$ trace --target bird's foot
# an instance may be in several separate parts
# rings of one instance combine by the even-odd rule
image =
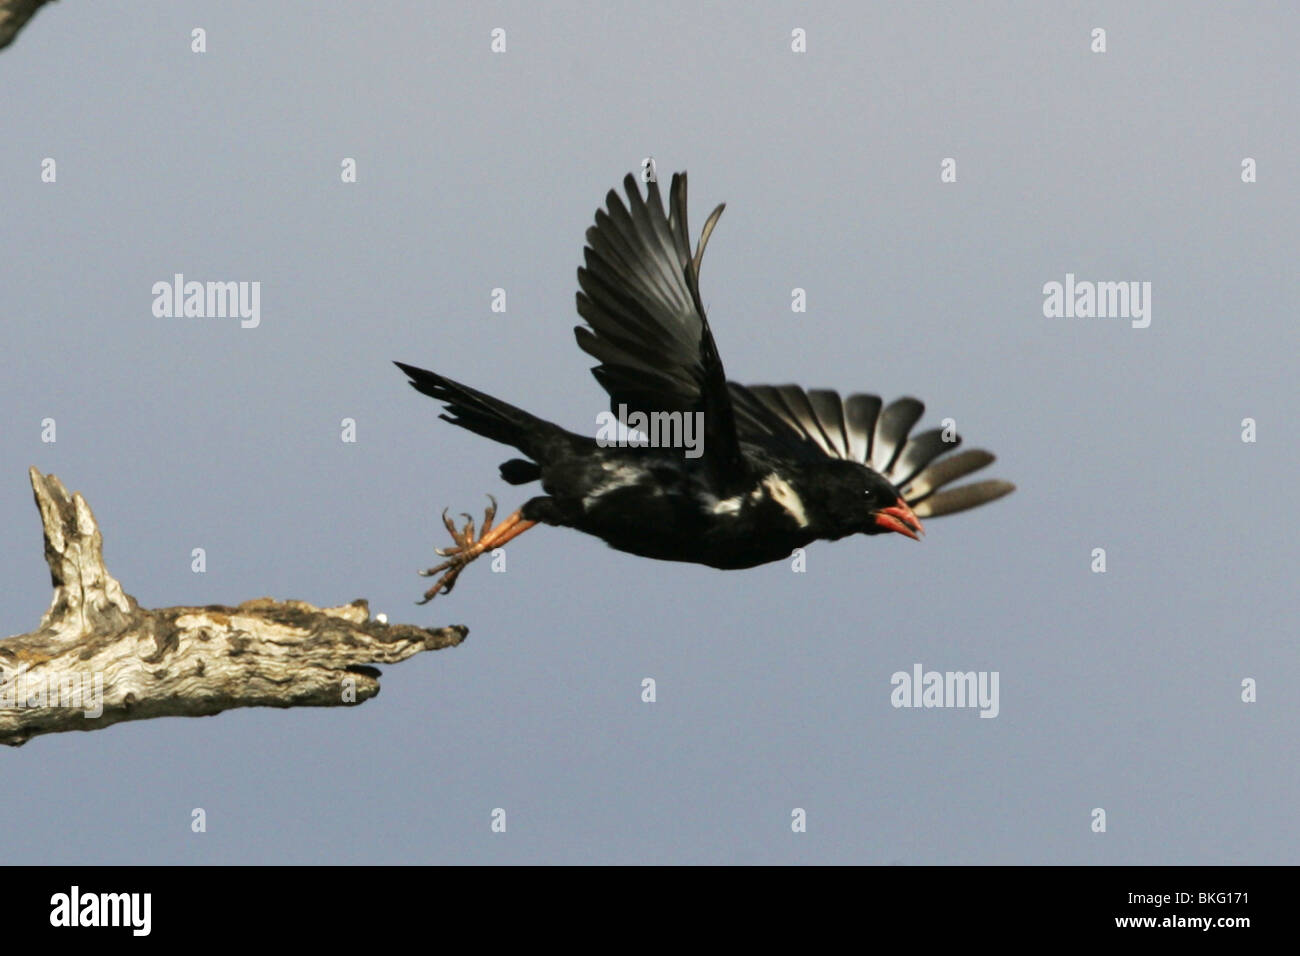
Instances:
[[[475,522],[469,514],[461,513],[466,523],[460,531],[444,509],[442,519],[455,544],[451,547],[434,549],[437,556],[450,558],[437,566],[418,572],[423,576],[432,576],[443,572],[441,576],[418,603],[426,603],[440,593],[447,594],[452,590],[461,571],[485,550],[483,543],[490,535],[497,505],[496,500],[488,494],[490,504],[485,511],[481,532],[476,536]]]
[[[445,511],[442,512],[442,523],[446,525],[455,546],[437,549],[438,557],[447,558],[444,562],[419,573],[430,579],[435,574],[442,575],[416,604],[427,604],[440,594],[450,593],[460,575],[474,558],[514,540],[537,523],[524,519],[523,511],[515,510],[494,527],[493,520],[497,514],[497,500],[489,495],[486,500],[491,502],[484,514],[484,525],[481,532],[474,533],[474,519],[467,515],[461,515],[465,520],[465,527],[458,530]]]
[[[455,543],[453,547],[438,549],[436,553],[449,559],[436,566],[420,572],[423,576],[441,575],[418,603],[427,603],[440,593],[445,594],[452,590],[459,575],[466,566],[481,555],[502,546],[535,525],[536,521],[523,519],[522,510],[517,510],[493,527],[497,502],[489,495],[490,504],[485,513],[481,532],[476,535],[473,519],[468,515],[462,515],[466,520],[465,528],[458,530],[444,510],[443,520]]]
[[[466,512],[460,515],[467,521],[463,530],[458,531],[444,509],[442,519],[457,546],[435,549],[435,553],[442,558],[462,553],[472,548],[477,541],[488,536],[495,516],[497,504],[494,496],[488,495],[490,504],[485,510],[482,529],[479,538],[475,538],[475,525],[473,519]],[[422,573],[430,576],[435,571],[431,569]]]

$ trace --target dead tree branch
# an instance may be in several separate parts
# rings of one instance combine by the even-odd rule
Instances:
[[[462,626],[426,629],[371,620],[366,600],[323,609],[300,601],[249,600],[237,606],[178,607],[143,610],[108,571],[103,560],[101,535],[89,506],[79,493],[70,495],[57,477],[31,469],[29,474],[44,528],[45,552],[55,590],[51,604],[36,631],[0,640],[0,744],[19,745],[40,734],[73,730],[95,730],[121,721],[168,716],[207,716],[235,707],[349,706],[378,695],[380,672],[368,664],[399,662],[419,652],[456,646],[464,640],[468,629]]]

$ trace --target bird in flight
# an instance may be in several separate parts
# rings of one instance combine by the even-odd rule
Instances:
[[[598,537],[615,549],[646,557],[738,570],[782,559],[816,540],[894,532],[919,541],[923,519],[958,512],[992,501],[1015,490],[1009,481],[987,480],[946,487],[995,460],[986,450],[955,451],[960,439],[937,428],[911,436],[925,406],[907,396],[885,406],[877,396],[785,385],[741,385],[727,379],[701,300],[699,281],[702,254],[725,205],[710,214],[692,256],[687,220],[687,176],[674,174],[665,213],[657,182],[649,181],[645,198],[631,174],[624,179],[627,203],[612,189],[586,234],[585,265],[578,269],[577,311],[586,324],[575,329],[578,345],[599,362],[591,371],[609,396],[612,415],[634,430],[651,421],[674,424],[659,430],[676,441],[650,443],[642,431],[616,440],[575,433],[434,372],[397,362],[415,389],[445,404],[441,418],[522,452],[499,466],[502,479],[515,486],[540,481],[542,492],[494,526],[496,503],[493,498],[479,530],[468,515],[462,529],[442,514],[454,543],[436,553],[447,560],[421,574],[439,577],[420,603],[450,591],[467,564],[539,524],[572,528]],[[698,423],[694,441],[685,446],[691,423]]]

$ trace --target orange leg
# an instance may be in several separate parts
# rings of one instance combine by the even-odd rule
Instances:
[[[427,603],[440,593],[450,593],[460,573],[471,562],[483,554],[503,545],[535,525],[534,521],[523,520],[521,511],[516,510],[498,525],[492,525],[496,510],[496,501],[489,495],[490,505],[485,512],[481,534],[476,539],[474,520],[468,515],[461,515],[467,520],[463,530],[458,531],[444,510],[443,521],[455,541],[455,546],[436,550],[437,555],[450,559],[434,567],[420,572],[424,577],[444,572],[418,603]]]

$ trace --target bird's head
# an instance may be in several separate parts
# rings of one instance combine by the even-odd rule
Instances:
[[[836,461],[824,464],[819,470],[816,482],[822,492],[819,496],[823,511],[819,524],[830,532],[827,537],[837,538],[856,533],[874,535],[893,531],[918,541],[923,529],[921,523],[893,484],[873,469],[855,462]]]
[[[888,532],[900,533],[918,541],[925,530],[920,521],[907,503],[890,482],[878,475],[874,475],[874,480],[865,491],[867,525],[861,530],[867,534],[878,534]]]
[[[919,520],[897,489],[890,481],[877,472],[864,466],[859,466],[859,471],[852,483],[852,505],[854,513],[853,523],[857,532],[872,535],[890,532],[902,534],[918,541],[924,530]]]

